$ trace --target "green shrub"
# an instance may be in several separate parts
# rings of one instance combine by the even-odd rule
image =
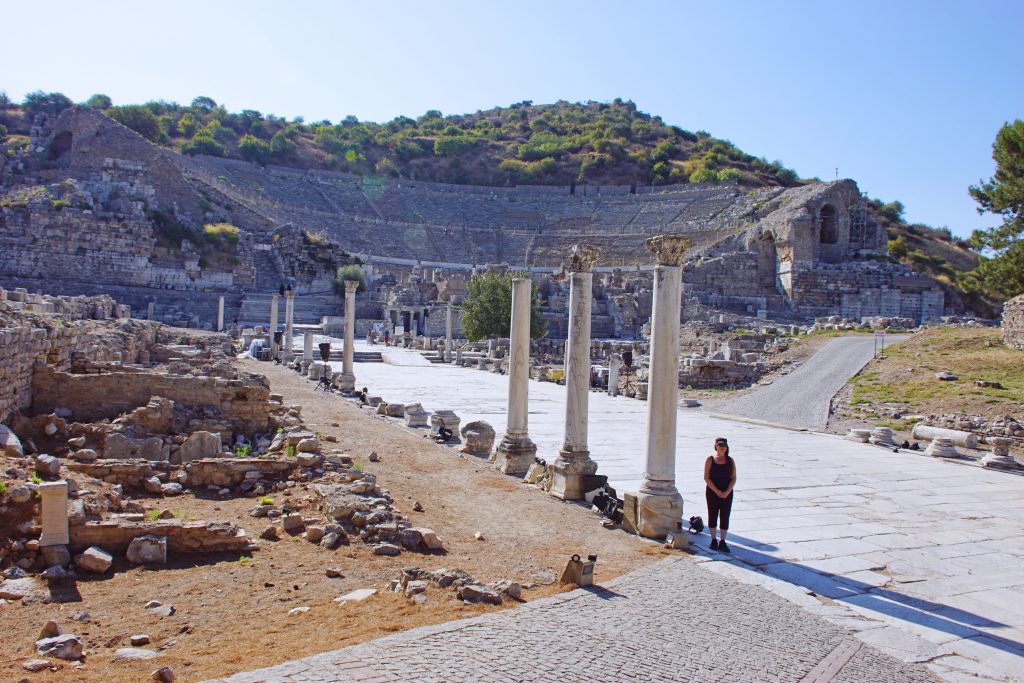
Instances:
[[[236,226],[226,223],[212,223],[204,225],[204,233],[208,238],[217,239],[223,239],[232,242],[237,242],[238,234],[240,229]]]
[[[234,454],[236,458],[246,458],[250,456],[251,450],[251,445],[242,445],[240,444],[235,446],[234,450]]]
[[[338,267],[334,284],[334,289],[337,294],[343,295],[345,291],[344,286],[345,281],[355,281],[359,283],[356,293],[362,293],[368,290],[365,274],[361,266],[353,264]]]
[[[689,183],[709,183],[717,181],[717,176],[714,172],[702,167],[695,170],[689,175]]]
[[[181,143],[180,149],[181,153],[192,156],[201,154],[211,156],[222,157],[226,155],[226,148],[214,139],[212,132],[204,128],[196,133],[191,140]]]
[[[462,155],[475,147],[477,143],[477,139],[469,136],[452,136],[448,137],[442,137],[435,140],[434,149],[435,156],[449,156],[453,157]]]
[[[33,472],[30,479],[31,482],[38,485],[43,483],[43,479],[38,472]]]
[[[263,496],[258,499],[258,505],[273,505],[274,503],[273,499],[267,496]]]
[[[110,108],[103,112],[107,115],[152,142],[158,141],[161,131],[160,124],[156,116],[146,106],[136,105],[127,105]]]
[[[0,123],[0,142],[4,142],[7,138],[8,134],[8,130],[7,127]]]
[[[5,482],[1,481],[0,482],[0,495],[2,495],[6,494],[7,490],[7,486]]]
[[[735,168],[725,168],[717,172],[717,182],[739,181],[743,176],[742,172]]]

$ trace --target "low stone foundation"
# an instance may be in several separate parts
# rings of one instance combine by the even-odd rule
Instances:
[[[211,485],[226,488],[238,486],[247,479],[254,480],[266,479],[273,480],[286,480],[294,473],[298,466],[296,459],[236,458],[224,459],[205,459],[186,463],[185,470],[187,478],[186,485],[192,487]],[[250,472],[259,473],[258,477],[250,474]]]
[[[166,463],[160,463],[143,460],[99,460],[92,462],[85,462],[63,461],[70,471],[81,473],[108,483],[121,485],[126,489],[130,490],[143,488],[143,480],[157,475],[158,471],[168,471],[171,467]]]
[[[130,522],[106,521],[70,527],[70,547],[72,551],[80,551],[92,546],[97,546],[108,552],[119,553],[125,552],[132,540],[142,535],[156,535],[167,537],[169,553],[225,552],[249,551],[255,546],[242,529],[228,523],[188,522],[178,519],[149,522]]]

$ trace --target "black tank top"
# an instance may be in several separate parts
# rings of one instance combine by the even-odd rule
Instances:
[[[711,462],[710,479],[720,491],[725,491],[731,482],[734,465],[731,456],[727,456],[727,462],[719,465],[712,456]]]

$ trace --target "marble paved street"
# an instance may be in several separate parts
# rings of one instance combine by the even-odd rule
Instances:
[[[562,683],[632,681],[849,681],[933,681],[922,665],[905,664],[848,636],[846,629],[805,613],[799,606],[770,593],[707,571],[687,557],[668,559],[606,584],[600,589],[580,590],[482,617],[412,630],[364,644],[224,679],[228,683],[307,683],[360,681],[366,683],[557,681]]]
[[[695,409],[681,409],[677,450],[677,482],[685,500],[685,513],[706,516],[701,469],[715,436],[728,436],[739,469],[730,540],[733,556],[716,555],[702,567],[795,599],[807,610],[855,632],[859,639],[905,661],[928,661],[930,669],[951,680],[978,675],[983,680],[1024,680],[1024,477],[910,453],[897,453],[827,435],[718,420]],[[414,352],[388,349],[388,364],[355,364],[356,384],[388,400],[423,403],[427,410],[451,408],[466,422],[481,418],[503,433],[507,377],[487,372],[430,364]],[[620,493],[637,489],[641,476],[646,405],[641,401],[590,394],[590,454]],[[530,381],[529,429],[541,457],[553,460],[562,441],[565,387]],[[754,601],[747,607],[757,623],[773,618]],[[700,628],[680,613],[680,629]],[[695,546],[706,548],[707,534],[695,539]],[[707,599],[700,591],[692,591],[693,600]]]

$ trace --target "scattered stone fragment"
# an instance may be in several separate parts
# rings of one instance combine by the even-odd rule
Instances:
[[[412,598],[415,603],[419,605],[425,604],[428,600],[427,596],[422,593],[413,596]]]
[[[521,587],[519,583],[515,581],[506,579],[490,583],[489,586],[504,595],[513,599],[518,600],[521,598]]]
[[[374,546],[373,551],[374,555],[391,556],[396,556],[401,553],[401,549],[399,546],[389,543],[381,543]]]
[[[38,672],[52,667],[48,660],[40,659],[34,659],[25,662],[21,665],[23,669],[30,672]]]
[[[150,636],[145,634],[138,634],[130,636],[130,644],[133,646],[140,646],[149,644],[151,640]]]
[[[327,568],[325,571],[325,575],[329,578],[344,578],[343,572],[338,568]]]
[[[99,454],[93,449],[85,449],[83,448],[72,452],[70,456],[73,460],[80,461],[92,461],[99,458]]]
[[[302,606],[293,608],[288,611],[288,615],[293,616],[304,614],[310,611],[311,608],[307,606]]]
[[[416,501],[413,506],[413,511],[418,512],[423,512],[424,508],[423,507],[419,501]]]
[[[88,572],[99,573],[103,573],[109,569],[113,561],[112,555],[95,546],[92,546],[76,557],[75,563],[78,568]]]
[[[306,529],[306,540],[312,543],[319,543],[323,538],[325,534],[325,529],[321,526],[308,526]]]
[[[459,598],[465,601],[473,603],[478,602],[483,602],[496,605],[501,604],[502,600],[501,594],[492,588],[478,584],[468,584],[459,589],[458,594]]]
[[[38,455],[35,461],[35,471],[44,476],[54,477],[58,475],[60,471],[60,460],[50,455]]]
[[[39,590],[39,585],[31,576],[24,579],[10,579],[0,584],[0,598],[7,600],[19,600],[33,594]]]
[[[474,533],[474,538],[479,541],[483,541],[486,540],[484,535],[482,532],[478,531]]]
[[[114,656],[114,661],[134,661],[151,659],[159,656],[159,652],[152,650],[140,648],[120,648],[115,651]]]
[[[81,640],[77,635],[66,634],[54,637],[41,639],[36,642],[36,648],[38,653],[46,656],[69,660],[80,660],[83,654],[83,644]]]
[[[33,499],[34,493],[33,485],[22,485],[9,490],[8,497],[11,502],[20,504],[29,502]]]
[[[265,540],[277,540],[279,537],[279,529],[275,524],[270,524],[261,532],[260,537]]]
[[[282,517],[282,527],[285,532],[300,532],[304,529],[304,524],[302,516],[298,514],[289,514]]]
[[[425,581],[417,580],[413,581],[410,581],[406,583],[404,592],[406,597],[413,597],[413,596],[426,591],[427,585]]]
[[[59,625],[55,620],[49,620],[41,630],[38,639],[52,638],[58,636],[63,635],[63,631]]]
[[[545,570],[533,573],[531,577],[537,584],[544,585],[550,585],[555,583],[556,578],[554,573]]]
[[[169,667],[161,667],[161,668],[153,672],[150,677],[151,679],[160,683],[174,683],[175,677],[172,671]]]
[[[320,450],[319,440],[315,437],[303,439],[296,444],[295,447],[297,453],[314,453]]]
[[[168,496],[175,496],[183,494],[183,487],[180,483],[174,482],[161,485],[160,490],[163,495]]]
[[[444,548],[443,543],[432,529],[426,528],[417,528],[413,530],[418,532],[421,538],[422,545],[430,550],[440,550]]]
[[[959,379],[957,375],[944,371],[940,371],[935,373],[935,377],[940,380],[945,381],[955,381]]]
[[[175,613],[175,608],[171,605],[165,605],[161,602],[156,600],[148,601],[144,606],[144,608],[151,613],[159,616],[168,617]]]
[[[165,509],[158,514],[157,519],[163,520],[170,519],[174,519],[174,514],[171,510]]]
[[[327,549],[332,550],[336,548],[342,541],[343,537],[341,533],[337,532],[326,532],[320,542],[320,546]]]
[[[343,603],[348,602],[357,602],[365,600],[377,593],[377,589],[366,588],[362,589],[358,589],[334,599],[335,602]]]
[[[163,564],[167,562],[167,537],[157,535],[144,535],[133,539],[129,545],[126,556],[129,562],[136,564]]]
[[[369,462],[378,462],[380,461],[380,457],[375,450],[369,454],[368,458]]]

